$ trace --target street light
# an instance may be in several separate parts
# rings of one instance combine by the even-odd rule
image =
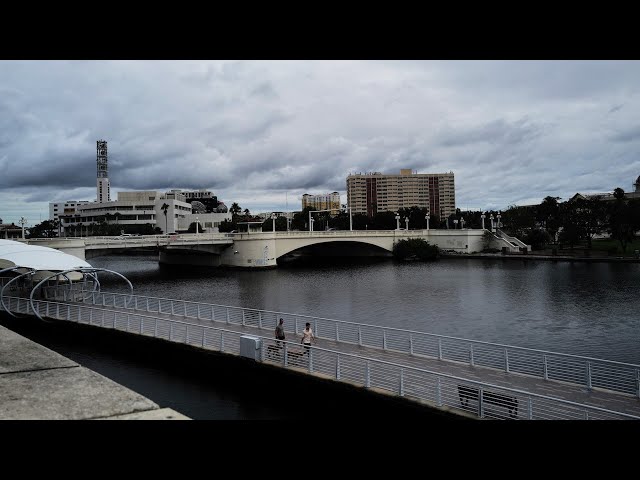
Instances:
[[[399,224],[400,216],[398,212],[396,212],[396,216],[395,217],[397,224],[396,230],[399,230],[400,229]]]
[[[407,217],[409,216],[405,217],[406,228],[407,232],[409,229],[408,224],[409,226],[409,217]]]
[[[463,217],[462,216],[460,220],[461,224],[461,229],[464,229],[464,224],[465,222]]]
[[[496,227],[497,229],[501,228],[500,220],[501,218],[501,211],[499,211],[497,215],[497,222]]]
[[[491,231],[494,232],[494,217],[492,212],[489,217],[490,218],[491,226]]]
[[[275,213],[272,213],[271,216],[273,228],[273,231],[275,234],[276,228],[275,222],[277,217]]]
[[[425,217],[427,224],[427,232],[429,229],[429,225],[430,215],[428,212],[425,216]]]
[[[25,217],[21,217],[20,221],[19,222],[22,226],[22,239],[25,239],[24,226],[27,221]]]
[[[485,213],[486,212],[482,212],[480,218],[481,216],[482,227],[483,231],[485,228],[484,221],[486,216]]]
[[[313,224],[315,220],[312,217],[310,220],[310,232],[313,232]]]

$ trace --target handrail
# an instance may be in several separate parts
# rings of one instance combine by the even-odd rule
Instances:
[[[528,419],[534,419],[534,410],[542,419],[547,415],[561,415],[557,410],[558,405],[584,410],[584,418],[589,420],[589,412],[605,414],[630,419],[640,419],[640,416],[629,414],[549,396],[464,378],[417,367],[405,365],[355,354],[347,353],[311,345],[308,360],[309,373],[313,373],[312,368],[312,357],[324,355],[316,360],[316,370],[331,368],[320,363],[328,357],[336,359],[335,376],[337,381],[341,381],[340,372],[340,358],[348,357],[364,362],[364,367],[366,381],[357,380],[358,383],[370,388],[380,388],[405,397],[403,392],[413,385],[412,380],[418,386],[422,385],[418,379],[405,375],[405,372],[435,377],[438,386],[442,379],[452,380],[457,387],[461,405],[464,405],[463,401],[464,389],[470,390],[468,384],[478,387],[479,395],[478,416],[483,417],[482,402],[484,389],[487,396],[485,402],[490,404],[488,395],[494,395],[493,405],[505,408],[509,405],[495,401],[496,391],[509,393],[511,397],[498,395],[502,398],[515,402],[515,417],[511,416],[513,412],[509,409],[509,418],[519,418],[517,408],[518,396],[525,397],[528,407],[526,415]],[[189,326],[202,330],[202,349],[205,344],[205,330],[220,332],[220,350],[227,353],[224,349],[224,334],[240,337],[245,333],[223,328],[186,322],[181,320],[160,318],[136,313],[127,315],[127,332],[143,334],[144,318],[155,322],[154,336],[158,338],[158,321],[185,326],[184,343],[189,343]],[[103,328],[105,315],[111,313],[114,317],[114,323],[112,328],[120,330],[116,325],[116,317],[117,311],[90,306],[41,300],[36,300],[35,304],[40,312],[42,305],[46,305],[46,315],[49,315],[49,305],[57,306],[58,317],[60,313],[60,306],[66,307],[67,317],[62,320],[72,321],[71,308],[77,311],[76,322],[80,324],[80,314],[82,309],[103,312],[102,323]],[[395,377],[389,380],[388,376],[378,379],[369,377],[370,364],[392,367],[398,370],[400,390],[388,387],[395,384]],[[544,403],[532,409],[533,400],[543,400],[557,405],[547,411],[543,411]],[[130,331],[131,316],[140,320],[139,332]],[[274,347],[278,344],[271,338],[255,335],[267,344]],[[284,352],[288,352],[286,345],[294,346],[294,342],[282,341]],[[169,341],[179,342],[172,337],[174,330],[173,325],[170,330]],[[22,297],[6,297],[18,301],[18,311]],[[445,402],[437,395],[437,405],[442,406]],[[285,357],[283,367],[295,368],[294,364],[288,366]],[[430,397],[421,400],[432,401]],[[261,351],[261,361],[264,361],[263,355]],[[88,323],[91,323],[92,314]]]

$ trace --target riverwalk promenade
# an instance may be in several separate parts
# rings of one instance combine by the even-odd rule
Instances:
[[[0,325],[0,420],[85,420],[92,419],[115,420],[188,420],[189,418],[169,408],[162,408],[157,404],[137,393],[109,379],[78,364],[67,358]]]

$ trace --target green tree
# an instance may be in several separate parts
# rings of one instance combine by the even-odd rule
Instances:
[[[168,224],[167,211],[169,207],[169,206],[165,201],[161,207],[165,217],[165,229],[164,233],[169,233],[167,232],[168,226]]]
[[[418,259],[424,261],[437,259],[439,256],[439,250],[436,245],[432,245],[426,240],[419,238],[413,239],[404,239],[394,242],[393,249],[393,254],[396,258],[404,260],[411,259]]]
[[[46,220],[28,229],[27,233],[24,235],[28,238],[54,238],[58,236],[58,230],[59,224],[58,220]]]
[[[203,232],[203,228],[202,223],[198,222],[192,222],[189,226],[187,233],[201,233]],[[198,227],[196,229],[196,225],[197,223]]]
[[[242,210],[238,203],[235,202],[234,201],[229,209],[229,212],[233,215],[231,216],[235,216],[239,215]]]

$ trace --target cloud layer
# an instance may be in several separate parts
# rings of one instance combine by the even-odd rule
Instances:
[[[48,218],[48,201],[95,199],[95,140],[108,140],[110,178],[113,197],[118,190],[210,188],[227,205],[236,202],[254,212],[300,208],[301,194],[340,191],[346,201],[346,176],[351,172],[378,171],[397,174],[400,168],[411,168],[421,173],[455,172],[457,206],[463,208],[504,208],[516,204],[537,203],[547,195],[568,198],[576,192],[612,191],[616,186],[631,191],[631,183],[640,173],[640,115],[640,61],[177,61],[1,61],[0,67],[0,218],[9,223],[25,215],[31,224]]]

